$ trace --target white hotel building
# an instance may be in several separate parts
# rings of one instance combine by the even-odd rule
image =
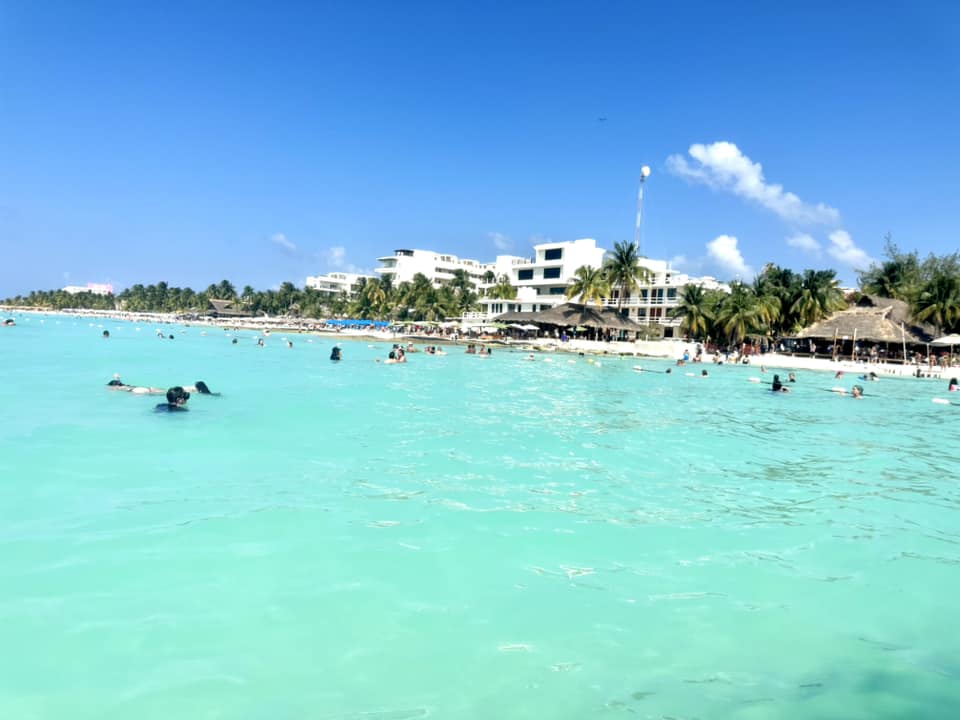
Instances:
[[[437,287],[452,280],[457,269],[466,271],[472,282],[479,286],[486,271],[492,269],[492,265],[469,259],[461,259],[454,255],[437,253],[430,251],[414,249],[400,249],[395,251],[394,255],[381,257],[377,259],[382,265],[374,270],[381,278],[389,278],[395,287],[403,282],[410,282],[417,273],[423,274]]]
[[[349,297],[354,297],[358,291],[361,279],[373,279],[373,276],[354,273],[332,272],[326,275],[316,276],[308,276],[305,283],[306,287],[311,288],[331,297],[337,297],[344,293]]]
[[[418,273],[423,273],[436,287],[453,279],[453,271],[464,269],[480,291],[480,312],[465,313],[465,320],[487,321],[505,312],[532,312],[544,310],[567,302],[566,291],[579,267],[585,265],[600,268],[607,251],[598,247],[594,239],[586,238],[572,241],[535,244],[533,258],[505,255],[498,256],[494,262],[488,263],[430,251],[402,249],[389,256],[378,258],[381,266],[374,271],[381,277],[389,277],[395,285],[412,279]],[[679,304],[678,290],[688,283],[729,292],[729,287],[712,277],[694,277],[674,271],[666,261],[643,258],[641,262],[650,272],[650,280],[624,299],[620,306],[624,315],[642,324],[653,323],[664,326],[664,335],[672,337],[681,320],[669,317],[668,311]],[[504,275],[517,290],[517,298],[510,300],[483,296]],[[603,299],[606,306],[618,307],[619,299],[615,290],[612,297]],[[497,279],[492,283],[486,282],[484,278],[491,271]]]

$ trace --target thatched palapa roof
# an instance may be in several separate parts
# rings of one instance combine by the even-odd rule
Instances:
[[[240,303],[230,300],[209,299],[209,306],[207,314],[216,317],[246,317],[252,315]]]
[[[933,328],[923,323],[919,323],[911,319],[909,305],[904,301],[876,296],[864,295],[854,306],[838,312],[798,333],[798,338],[826,338],[843,337],[852,338],[855,334],[858,340],[877,342],[899,343],[905,340],[909,343],[927,343],[933,338]]]
[[[499,322],[525,322],[562,327],[574,327],[581,326],[585,327],[633,331],[642,331],[643,327],[623,316],[614,308],[601,306],[594,306],[575,303],[566,303],[562,305],[535,313],[506,313],[498,316],[494,319]]]

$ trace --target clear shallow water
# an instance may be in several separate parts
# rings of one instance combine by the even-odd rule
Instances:
[[[17,328],[0,328],[0,644],[0,718],[307,718],[325,720],[406,720],[414,718],[944,718],[960,707],[960,648],[955,629],[960,580],[960,408],[933,404],[944,384],[904,378],[866,385],[870,398],[859,402],[820,391],[839,384],[827,373],[801,372],[793,395],[775,395],[747,381],[758,368],[707,366],[710,378],[632,372],[633,364],[662,371],[665,362],[603,358],[601,368],[557,354],[550,363],[495,349],[493,357],[411,355],[407,366],[378,366],[390,343],[344,342],[344,362],[328,362],[331,339],[294,336],[289,350],[276,332],[261,350],[247,331],[235,347],[221,331],[167,327],[177,339],[160,341],[151,325],[21,315]],[[191,397],[189,414],[153,414],[158,398],[108,392],[104,385],[116,371],[127,381],[164,386],[204,380],[224,397]]]

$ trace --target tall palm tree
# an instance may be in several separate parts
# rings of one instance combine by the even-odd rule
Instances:
[[[934,277],[923,286],[914,305],[914,317],[919,320],[932,322],[936,328],[937,335],[941,334],[944,329],[950,330],[960,324],[960,278],[953,275],[940,274]]]
[[[611,287],[618,290],[618,299],[617,308],[621,308],[624,301],[629,293],[637,289],[641,283],[648,281],[651,272],[640,263],[640,258],[636,244],[629,242],[616,242],[613,251],[609,253],[605,261],[604,269]]]
[[[795,313],[802,326],[807,327],[824,318],[832,313],[845,307],[843,295],[833,270],[805,270],[802,277],[799,295],[791,307],[791,311]]]
[[[595,300],[598,304],[602,304],[603,299],[608,295],[610,288],[608,277],[602,270],[585,265],[578,268],[574,274],[574,280],[567,289],[565,294],[568,299],[579,297],[582,303],[589,304],[591,300]]]
[[[714,317],[713,313],[709,306],[708,299],[702,285],[695,285],[689,282],[681,290],[679,304],[667,313],[672,317],[682,317],[680,331],[696,338],[704,337],[708,332],[710,324]]]
[[[733,344],[738,344],[750,333],[758,329],[762,326],[761,312],[756,295],[749,287],[740,282],[732,282],[730,294],[725,297],[718,308],[717,321],[721,330]]]

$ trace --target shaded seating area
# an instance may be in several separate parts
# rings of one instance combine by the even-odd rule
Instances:
[[[566,303],[555,307],[537,312],[510,312],[499,315],[494,319],[498,322],[538,326],[541,330],[569,331],[585,334],[586,338],[591,340],[622,339],[633,340],[644,328],[635,322],[621,315],[615,308],[574,303]]]
[[[873,361],[908,362],[920,351],[926,358],[928,345],[934,338],[935,329],[930,325],[913,320],[907,303],[901,300],[865,295],[852,307],[834,313],[823,320],[803,330],[796,335],[800,349],[809,349],[812,355],[821,356],[828,355],[836,359],[849,359]]]

